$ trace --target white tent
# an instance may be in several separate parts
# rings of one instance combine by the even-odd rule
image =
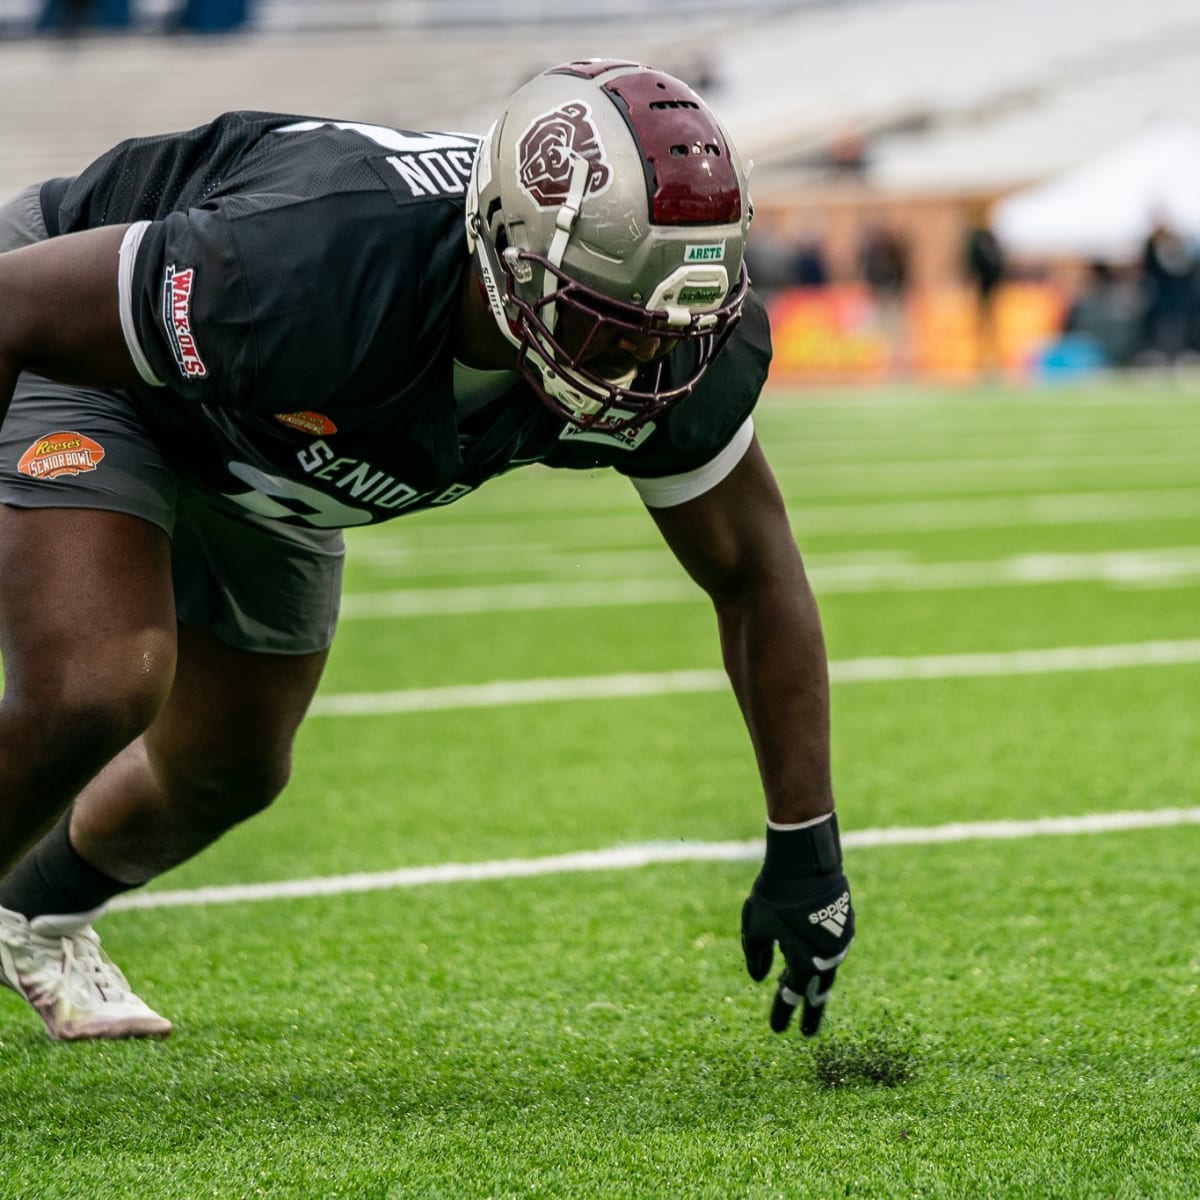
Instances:
[[[1140,134],[1091,161],[1000,201],[992,213],[992,229],[1009,252],[1021,256],[1103,258],[1118,261],[1134,258],[1154,224],[1160,220],[1190,239],[1200,239],[1200,132],[1186,120],[1163,117],[1150,122]]]

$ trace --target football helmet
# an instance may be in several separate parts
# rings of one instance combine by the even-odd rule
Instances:
[[[477,257],[481,287],[500,332],[518,351],[518,366],[534,390],[554,412],[579,427],[617,430],[642,425],[691,392],[741,314],[748,286],[743,250],[752,212],[743,167],[724,129],[703,101],[685,83],[660,71],[625,61],[586,60],[555,67],[534,78],[514,95],[482,141],[467,189],[467,243]],[[665,354],[684,343],[691,352],[683,380],[664,387]]]

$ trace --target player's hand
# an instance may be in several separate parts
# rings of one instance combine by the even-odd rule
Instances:
[[[829,827],[821,825],[793,830],[769,829],[767,859],[742,909],[742,943],[748,972],[757,983],[769,973],[777,943],[784,960],[770,1014],[771,1029],[782,1033],[796,1008],[803,1004],[800,1031],[807,1037],[817,1033],[835,976],[853,941],[855,924],[849,886],[842,867],[835,818],[830,817]]]

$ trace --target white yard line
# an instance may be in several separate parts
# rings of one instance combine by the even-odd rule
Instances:
[[[799,536],[845,533],[901,532],[1138,522],[1200,516],[1200,488],[1180,485],[1133,491],[1061,492],[920,499],[875,499],[855,497],[836,504],[818,503],[795,486],[785,488],[790,519]],[[494,548],[505,546],[515,551],[554,532],[565,553],[572,553],[596,529],[610,542],[614,529],[645,529],[646,515],[630,491],[610,495],[611,511],[597,514],[596,507],[603,500],[591,490],[565,488],[546,495],[516,489],[489,497],[489,521],[474,519],[469,510],[436,515],[440,522],[421,512],[412,518],[414,524],[398,522],[352,533],[353,554],[370,558],[395,554],[443,554],[458,541]]]
[[[625,869],[682,862],[753,861],[762,856],[762,841],[754,839],[746,841],[649,843],[535,858],[437,864],[386,871],[257,884],[217,886],[186,890],[126,894],[112,900],[109,909],[151,909],[312,897],[422,886]],[[846,850],[903,845],[926,845],[975,840],[1001,840],[1111,832],[1200,824],[1200,808],[1170,808],[1150,811],[1090,814],[1073,817],[958,823],[929,827],[896,827],[844,832],[841,840]]]
[[[642,697],[672,694],[693,694],[725,691],[729,685],[724,672],[715,668],[652,673],[533,679],[378,692],[332,694],[316,697],[308,715],[316,717],[375,715],[495,707],[534,703]],[[1200,662],[1200,639],[998,652],[939,655],[870,657],[831,662],[830,677],[833,683],[848,683],[1006,676],[1194,664]]]
[[[1088,553],[1026,554],[998,560],[922,563],[887,557],[874,561],[827,564],[810,562],[808,574],[818,594],[869,593],[883,591],[952,590],[1076,582],[1098,582],[1118,586],[1178,584],[1200,579],[1200,547],[1185,547]],[[680,573],[659,578],[512,583],[469,587],[417,588],[344,595],[341,620],[452,615],[703,601],[703,593]]]
[[[789,461],[778,473],[785,478],[800,476],[807,482],[834,486],[837,480],[850,482],[855,495],[878,491],[910,478],[923,490],[937,489],[951,490],[962,487],[964,475],[969,486],[979,489],[985,480],[1000,479],[1007,483],[1030,474],[1053,474],[1056,481],[1066,481],[1073,472],[1118,472],[1124,469],[1157,469],[1160,480],[1171,467],[1194,467],[1198,455],[1190,448],[1178,453],[1158,449],[1122,454],[1044,454],[1030,453],[1013,457],[1001,457],[993,455],[931,458],[873,459],[866,453],[844,462],[829,462],[816,458],[820,448],[813,447],[814,455],[804,462]]]

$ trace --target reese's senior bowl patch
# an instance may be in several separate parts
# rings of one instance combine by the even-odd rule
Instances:
[[[18,471],[34,479],[54,479],[64,476],[74,476],[95,470],[105,455],[104,449],[98,442],[77,432],[69,431],[58,431],[40,438],[31,444],[18,461]]]
[[[310,411],[300,411],[289,413],[278,413],[274,414],[275,419],[286,426],[296,430],[316,436],[328,436],[337,432],[337,427],[333,421],[323,414]]]
[[[200,355],[191,327],[191,300],[197,272],[191,267],[183,268],[171,263],[166,269],[163,287],[162,318],[179,370],[185,378],[201,378],[207,375],[207,369]]]

